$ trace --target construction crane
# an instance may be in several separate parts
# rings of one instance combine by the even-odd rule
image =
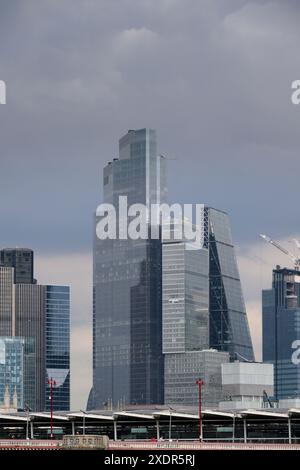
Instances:
[[[275,247],[279,250],[286,255],[290,257],[290,258],[294,263],[295,270],[299,270],[300,266],[300,258],[298,258],[292,253],[284,248],[278,243],[277,242],[272,240],[271,238],[266,235],[262,234],[260,234],[260,237],[266,241],[268,243],[269,243]]]
[[[294,241],[298,249],[300,250],[300,242],[298,240],[294,238],[292,241]]]

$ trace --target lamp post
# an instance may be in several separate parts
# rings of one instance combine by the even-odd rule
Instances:
[[[204,381],[203,380],[199,378],[196,382],[196,383],[198,386],[198,395],[199,399],[198,403],[199,411],[199,439],[201,443],[203,437],[202,434],[202,386],[204,385]]]
[[[48,385],[50,386],[50,423],[50,438],[53,439],[53,389],[56,384],[55,380],[52,378],[51,377],[48,381]]]
[[[31,411],[29,405],[27,404],[25,405],[26,417],[26,440],[29,440],[29,412]]]

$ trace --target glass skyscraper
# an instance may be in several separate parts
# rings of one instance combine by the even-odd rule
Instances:
[[[273,271],[273,276],[272,289],[262,291],[263,321],[263,361],[274,364],[274,390],[275,398],[279,399],[300,397],[300,355],[298,352],[300,348],[300,272],[294,269],[282,268],[278,266]]]
[[[50,411],[50,391],[48,383],[48,379],[54,379],[55,383],[53,390],[53,409],[62,411],[70,409],[70,291],[68,286],[45,286],[46,318],[46,325],[45,329],[46,337],[46,395],[45,399],[46,403],[45,410]]]
[[[161,240],[146,240],[99,240],[95,235],[94,252],[94,303],[93,326],[93,385],[88,402],[88,409],[103,408],[108,402],[116,406],[121,403],[144,404],[163,403],[163,374],[161,300]],[[150,204],[164,202],[166,194],[165,159],[157,154],[156,135],[154,129],[129,130],[119,141],[119,157],[108,163],[103,172],[103,202],[113,204],[118,214],[119,208],[119,196],[127,196],[129,205],[140,203],[149,207]]]
[[[162,244],[161,235],[156,239],[123,240],[116,226],[117,239],[98,239],[95,230],[94,253],[93,328],[93,386],[89,396],[88,409],[102,408],[108,405],[162,403],[164,399],[164,362],[163,355],[184,353],[188,351],[200,353],[207,348],[212,348],[211,354],[223,353],[219,356],[223,360],[230,356],[231,360],[252,361],[254,357],[246,312],[228,217],[226,213],[203,205],[201,225],[203,244],[198,251],[187,251],[184,243]],[[126,196],[128,206],[138,203],[148,206],[166,202],[166,158],[157,155],[156,134],[152,129],[129,130],[119,141],[119,156],[108,163],[103,172],[103,202],[112,204],[119,216],[119,196]],[[188,357],[200,365],[202,359],[196,355]],[[101,218],[95,216],[95,227]]]
[[[253,361],[254,357],[252,344],[246,311],[231,232],[230,222],[227,213],[213,208],[206,207],[204,213],[204,227],[205,237],[204,246],[209,248],[209,274],[210,336],[210,347],[222,351],[228,351],[232,360],[247,361]]]
[[[163,353],[180,353],[188,351],[205,349],[209,347],[209,262],[208,249],[202,248],[189,250],[186,242],[172,240],[163,242],[162,267],[162,282],[163,296],[162,300],[163,312]]]
[[[210,286],[209,271],[209,246],[201,246],[192,248],[190,244],[183,239],[175,240],[173,236],[169,241],[164,240],[164,227],[163,230],[162,282],[163,314],[163,332],[164,374],[164,398],[166,404],[176,404],[196,406],[198,402],[198,389],[196,385],[196,380],[201,378],[206,382],[203,391],[203,406],[217,406],[222,397],[221,372],[221,364],[229,361],[229,354],[212,349],[208,349],[210,339],[209,334],[210,314],[209,305],[210,299],[209,290]],[[198,228],[205,236],[205,219],[203,210],[201,224]],[[175,221],[173,234],[177,231]]]

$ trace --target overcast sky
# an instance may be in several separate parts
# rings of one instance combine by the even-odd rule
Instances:
[[[28,246],[35,250],[37,257],[37,276],[40,282],[71,284],[73,295],[72,404],[75,409],[84,406],[90,386],[91,356],[91,282],[92,214],[102,197],[101,171],[106,162],[117,155],[118,138],[130,128],[152,127],[157,129],[160,152],[173,158],[169,164],[169,200],[175,202],[203,202],[228,211],[231,217],[253,338],[258,358],[260,351],[260,289],[271,285],[271,267],[278,262],[289,262],[258,240],[258,233],[266,232],[293,249],[287,240],[300,233],[298,192],[300,167],[299,150],[300,106],[291,105],[291,82],[300,78],[300,2],[295,0],[38,0],[0,0],[0,78],[7,83],[7,104],[0,107],[0,246]]]

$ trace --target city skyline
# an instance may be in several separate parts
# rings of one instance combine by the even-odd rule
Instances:
[[[73,409],[85,406],[91,380],[92,242],[92,215],[102,190],[99,180],[102,167],[111,155],[117,152],[116,139],[130,128],[155,127],[158,131],[161,152],[170,159],[170,201],[192,202],[199,200],[224,210],[230,215],[252,336],[258,358],[260,337],[261,289],[270,287],[272,269],[278,264],[291,267],[289,260],[258,240],[258,234],[264,231],[288,247],[290,238],[300,237],[296,213],[296,203],[291,190],[279,191],[286,181],[290,188],[297,188],[300,165],[298,154],[299,107],[291,105],[291,83],[300,76],[296,59],[300,10],[296,2],[231,0],[212,2],[189,1],[189,8],[181,7],[180,2],[163,0],[153,7],[143,0],[129,0],[125,2],[91,1],[84,12],[79,2],[76,8],[67,0],[58,8],[55,2],[43,1],[43,7],[30,0],[26,2],[1,2],[0,35],[3,52],[0,59],[1,77],[7,83],[7,104],[0,107],[1,168],[0,179],[3,197],[0,207],[1,227],[0,246],[25,246],[34,250],[36,257],[36,278],[43,284],[55,283],[71,285],[73,322],[72,355],[72,370],[84,367],[84,377],[72,377]]]

